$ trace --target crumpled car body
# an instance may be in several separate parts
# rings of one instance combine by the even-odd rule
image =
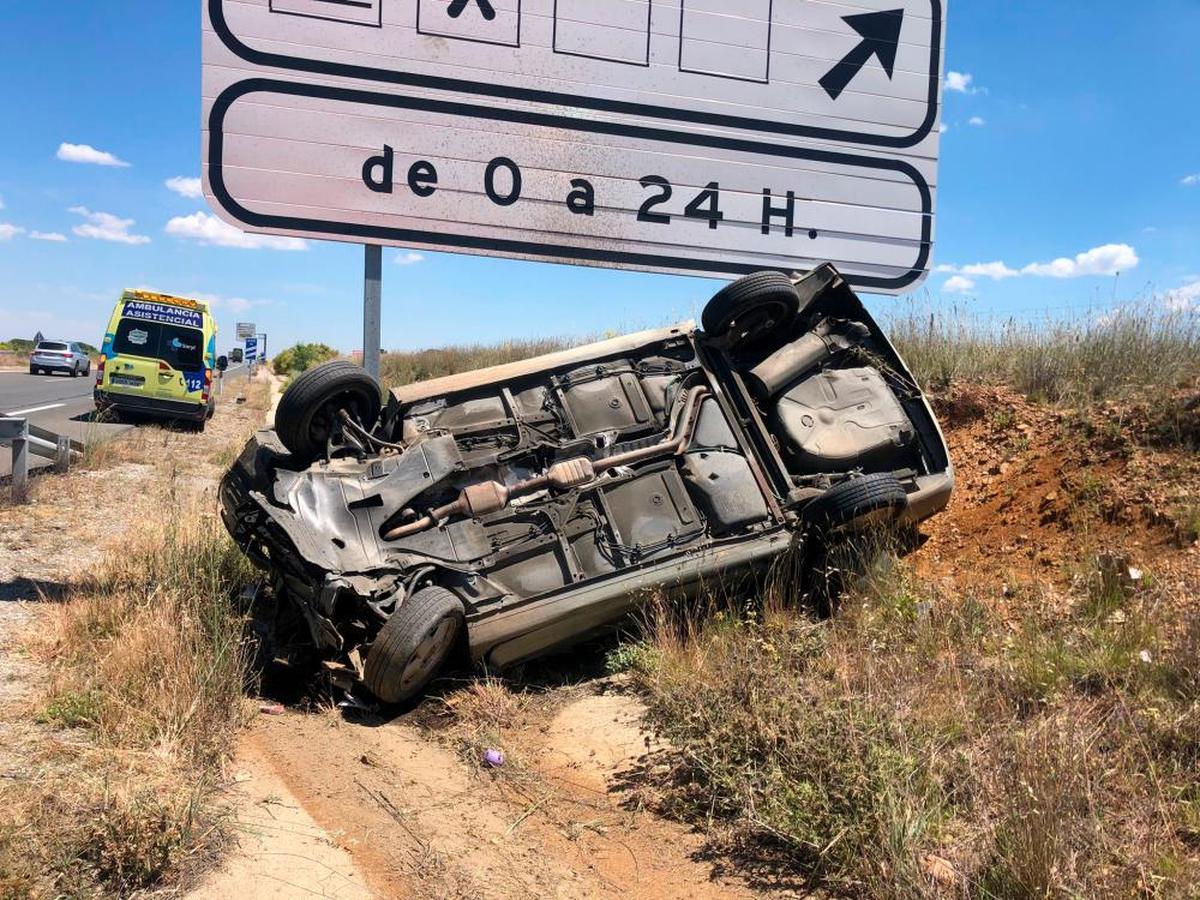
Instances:
[[[655,588],[676,589],[730,579],[826,532],[813,513],[827,497],[884,481],[902,492],[884,511],[889,518],[916,523],[945,508],[953,487],[953,468],[935,416],[906,366],[848,286],[836,277],[812,293],[797,319],[748,353],[687,324],[633,334],[511,364],[396,388],[373,431],[376,444],[309,462],[293,459],[269,430],[254,436],[221,484],[224,523],[239,544],[269,575],[275,601],[302,614],[313,646],[358,673],[381,627],[421,587],[436,584],[461,600],[465,617],[465,643],[475,662],[504,667],[576,642],[620,620]]]

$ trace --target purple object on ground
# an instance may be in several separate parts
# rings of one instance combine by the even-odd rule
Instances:
[[[483,757],[484,763],[493,768],[498,768],[504,765],[505,757],[502,751],[494,749],[489,749],[484,752]]]

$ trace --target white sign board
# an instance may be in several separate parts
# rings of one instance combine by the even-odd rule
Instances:
[[[767,268],[801,270],[830,259],[859,287],[888,292],[910,290],[925,274],[932,246],[944,25],[942,0],[204,0],[205,189],[212,206],[239,228],[281,234],[724,277]]]
[[[236,328],[236,338],[240,340],[256,337],[257,331],[255,323],[238,322]]]

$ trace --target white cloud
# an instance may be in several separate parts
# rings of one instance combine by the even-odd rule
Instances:
[[[1183,312],[1194,309],[1200,310],[1200,279],[1186,284],[1179,288],[1167,292],[1165,302],[1168,309],[1172,311]]]
[[[1018,276],[1020,272],[1008,266],[1001,261],[971,264],[958,269],[961,274],[972,277],[982,277],[997,280],[1001,280]]]
[[[398,253],[395,258],[395,264],[402,266],[407,266],[417,264],[424,260],[423,254],[412,251]]]
[[[955,275],[948,279],[943,285],[942,290],[947,293],[958,294],[970,292],[976,288],[975,282],[968,278],[959,275]]]
[[[979,93],[981,89],[974,86],[974,79],[972,74],[953,71],[949,71],[945,79],[945,90],[967,94],[974,94]]]
[[[0,222],[0,242],[8,241],[20,234],[24,233],[25,229],[19,226],[8,223]]]
[[[73,144],[64,142],[59,147],[56,155],[59,160],[75,163],[99,165],[109,167],[130,167],[129,163],[108,152],[99,150],[89,145],[83,144]]]
[[[1185,176],[1181,180],[1181,185],[1188,187],[1200,186],[1200,173],[1196,173]]]
[[[1031,263],[1018,270],[1001,261],[964,265],[940,264],[933,269],[935,273],[964,275],[964,281],[976,278],[1000,280],[1022,276],[1032,276],[1062,278],[1072,278],[1088,276],[1110,276],[1136,268],[1140,260],[1134,248],[1125,244],[1108,244],[1078,254],[1073,258],[1060,258],[1047,263]]]
[[[29,237],[34,240],[59,243],[67,242],[68,240],[66,236],[60,233],[54,232],[42,232],[36,230],[30,233]]]
[[[1110,276],[1135,268],[1140,261],[1133,247],[1125,244],[1107,244],[1076,255],[1073,259],[1064,257],[1056,259],[1048,263],[1036,263],[1028,265],[1021,270],[1023,274],[1057,278],[1073,278],[1087,276]]]
[[[196,177],[177,176],[166,180],[164,184],[171,191],[183,197],[191,199],[197,199],[201,197],[203,192],[201,179]]]
[[[300,251],[308,249],[308,243],[302,239],[255,234],[244,232],[209,213],[198,212],[191,215],[172,218],[166,226],[166,233],[176,237],[193,240],[205,245],[251,249],[272,249],[286,251]]]
[[[92,212],[84,206],[71,207],[70,212],[83,217],[86,222],[73,228],[73,233],[80,237],[133,245],[149,244],[150,238],[144,235],[132,234],[129,230],[135,223],[134,219],[124,219],[106,212]]]
[[[944,122],[939,124],[939,129],[938,127],[939,134],[944,134],[950,130],[950,126]]]
[[[983,127],[986,123],[985,119],[977,115],[969,118],[968,122],[971,126],[978,127]]]

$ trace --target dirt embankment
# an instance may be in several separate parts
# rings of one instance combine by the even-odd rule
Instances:
[[[920,574],[961,590],[980,589],[981,596],[1001,587],[1036,582],[1050,589],[1067,587],[1097,554],[1114,553],[1161,577],[1179,578],[1200,568],[1196,530],[1200,499],[1200,457],[1188,445],[1191,435],[1184,431],[1181,443],[1174,443],[1141,405],[1106,404],[1084,412],[1068,412],[1029,402],[1016,392],[1002,388],[958,388],[939,409],[956,471],[956,490],[950,509],[924,526],[925,541],[913,560]]]

